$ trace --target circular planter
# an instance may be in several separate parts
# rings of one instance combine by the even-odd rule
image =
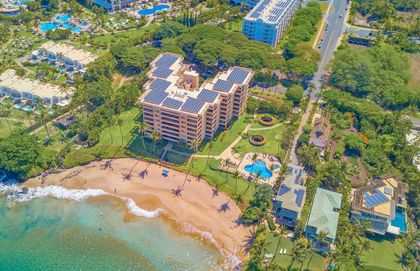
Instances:
[[[258,118],[258,123],[264,126],[272,126],[275,122],[275,118],[273,116],[269,115],[265,114],[267,115],[263,115]]]
[[[250,144],[254,145],[255,146],[261,146],[265,144],[266,144],[267,140],[265,136],[260,134],[256,134],[258,135],[252,135],[249,139]]]

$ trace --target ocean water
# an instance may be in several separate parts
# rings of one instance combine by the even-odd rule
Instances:
[[[168,223],[158,216],[158,211],[148,212],[141,209],[128,199],[125,199],[126,204],[107,196],[101,196],[101,190],[88,192],[80,191],[71,191],[56,187],[47,191],[40,188],[36,190],[31,189],[29,195],[23,196],[16,194],[10,196],[11,190],[0,187],[0,270],[145,270],[220,270],[222,259],[219,253],[198,237],[194,238],[175,231]],[[131,208],[131,216],[127,212],[127,207]]]

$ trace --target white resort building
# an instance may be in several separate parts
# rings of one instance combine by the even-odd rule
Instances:
[[[250,39],[266,43],[272,47],[276,47],[276,46],[287,27],[295,11],[299,6],[299,0],[262,0],[257,4],[256,4],[250,12],[246,16],[243,21],[242,32]]]
[[[14,100],[23,99],[32,100],[41,99],[45,105],[50,106],[54,104],[61,106],[64,106],[68,104],[72,94],[72,91],[69,89],[64,89],[56,85],[45,83],[35,80],[18,76],[14,70],[7,70],[0,75],[0,97],[10,96]]]
[[[97,55],[82,49],[77,49],[74,47],[63,43],[47,42],[41,46],[38,50],[33,51],[31,55],[31,62],[47,61],[51,63],[56,65],[59,69],[71,73],[78,72],[83,74],[87,65],[97,59],[99,56]]]
[[[201,141],[205,138],[212,138],[220,127],[226,127],[234,117],[238,117],[244,112],[248,93],[248,86],[253,76],[252,70],[240,67],[234,67],[225,72],[219,73],[214,79],[206,81],[200,87],[199,82],[199,74],[195,71],[190,69],[189,65],[183,63],[183,57],[172,53],[163,53],[150,64],[152,68],[148,75],[149,81],[144,85],[145,92],[140,99],[143,111],[144,122],[153,130],[158,131],[166,140],[177,142],[183,141],[190,145],[193,140]]]

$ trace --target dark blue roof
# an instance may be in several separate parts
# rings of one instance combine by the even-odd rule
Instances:
[[[150,88],[153,90],[157,90],[164,91],[169,87],[171,83],[168,81],[158,78],[157,78],[151,83]]]
[[[169,68],[170,67],[177,61],[179,57],[175,55],[168,53],[164,53],[159,59],[156,63],[156,66]]]
[[[280,187],[278,195],[281,196],[287,193],[292,189],[290,188],[289,187],[285,185],[281,185],[281,187]]]
[[[153,76],[165,79],[174,71],[170,69],[165,67],[159,67],[155,69],[152,74]]]
[[[205,102],[196,98],[188,97],[188,98],[182,107],[181,110],[187,112],[193,113],[197,113],[201,110],[204,105]]]
[[[235,67],[229,75],[227,79],[227,81],[230,81],[237,84],[243,84],[250,72],[247,70],[236,67]]]
[[[198,96],[198,98],[204,101],[212,103],[216,100],[219,94],[217,92],[210,90],[206,89],[202,89]]]
[[[390,200],[384,193],[377,189],[376,190],[375,188],[374,193],[370,194],[366,192],[365,193],[364,203],[368,208],[373,207],[386,202],[390,201]]]
[[[151,90],[149,94],[148,93],[144,99],[144,101],[155,104],[161,104],[164,99],[168,96],[168,93],[164,92],[165,91],[155,90]]]
[[[162,105],[169,108],[176,109],[180,108],[182,104],[182,101],[181,101],[171,98],[167,97],[169,98],[167,98],[163,101]]]
[[[300,190],[296,190],[295,193],[296,193],[296,197],[295,202],[298,207],[301,207],[303,202],[303,198],[305,193],[305,191],[301,189]]]
[[[219,91],[225,92],[229,92],[233,85],[233,83],[232,82],[220,79],[219,80],[218,79],[214,85],[213,89]]]

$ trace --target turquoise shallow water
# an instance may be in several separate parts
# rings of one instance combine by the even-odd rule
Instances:
[[[120,202],[110,199],[90,199],[80,202],[50,198],[32,199],[31,201],[18,203],[12,208],[5,207],[6,200],[4,196],[0,196],[0,270],[146,270],[217,270],[221,259],[217,252],[197,239],[177,233],[160,218],[146,218],[136,217],[127,221],[125,208]]]

